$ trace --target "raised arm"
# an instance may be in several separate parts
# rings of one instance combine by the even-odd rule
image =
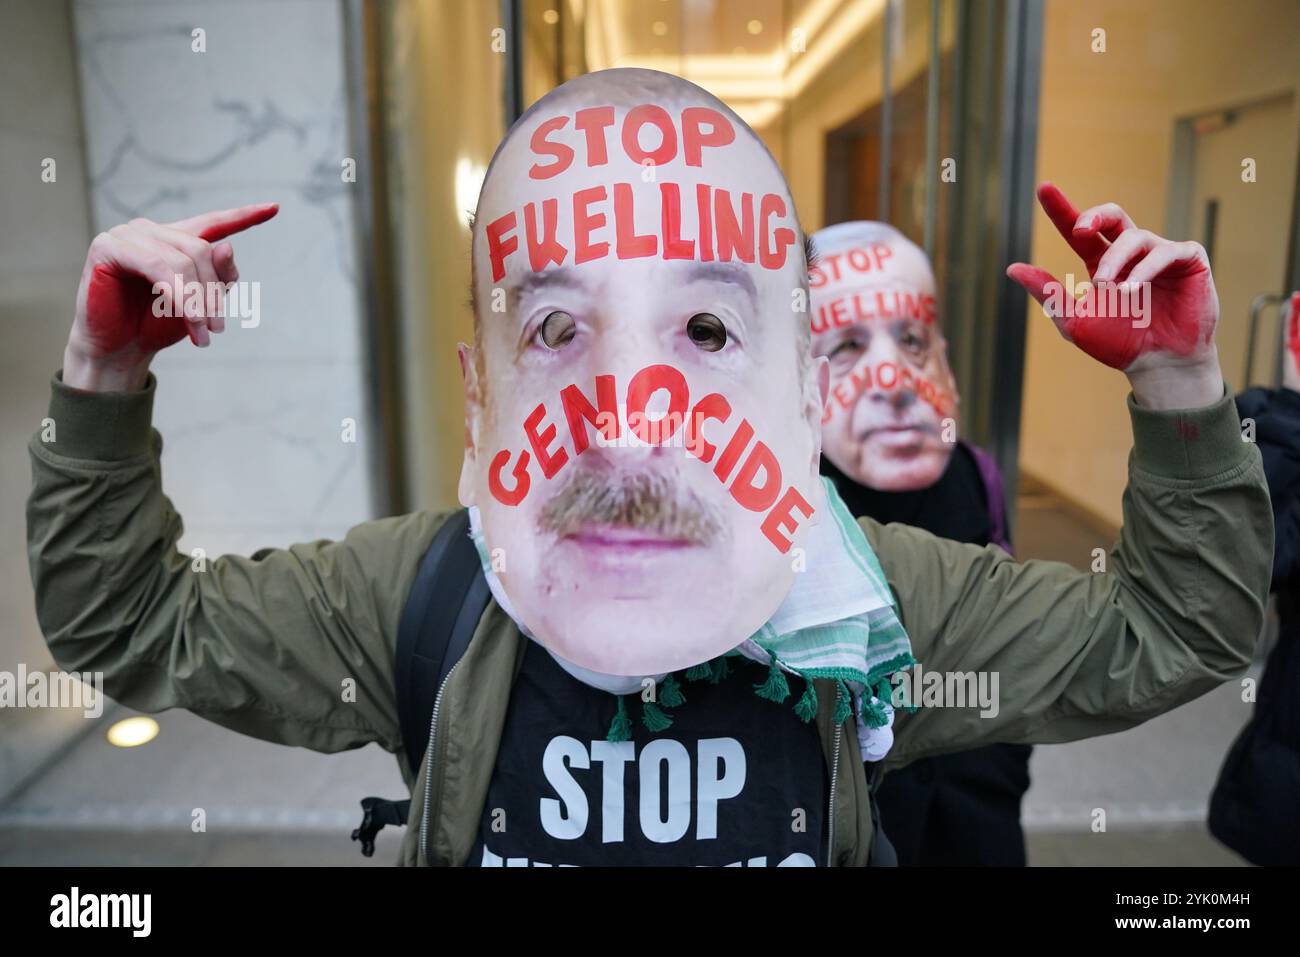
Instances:
[[[1273,522],[1259,451],[1242,437],[1234,405],[1225,392],[1213,338],[1219,310],[1205,252],[1195,243],[1172,243],[1134,226],[1122,209],[1110,203],[1078,214],[1059,191],[1047,185],[1038,193],[1045,211],[1083,261],[1092,281],[1148,285],[1136,313],[1117,313],[1103,294],[1079,309],[1059,296],[1061,285],[1042,269],[1017,263],[1007,271],[1046,307],[1063,335],[1097,360],[1124,371],[1133,387],[1129,402],[1134,434],[1120,540],[1093,572],[1082,572],[1055,562],[1017,563],[998,550],[942,541],[915,529],[862,522],[882,559],[922,669],[942,674],[983,676],[999,692],[992,707],[925,707],[899,718],[891,765],[993,741],[1056,742],[1122,730],[1188,701],[1246,669],[1258,635],[1268,588],[1273,545]]]
[[[201,345],[222,328],[219,310],[194,302],[184,315],[173,316],[169,291],[180,280],[222,284],[237,278],[231,245],[219,239],[274,216],[275,206],[259,206],[214,213],[165,226],[139,219],[97,237],[87,258],[62,374],[53,381],[48,428],[30,441],[34,483],[28,506],[28,547],[38,618],[55,660],[68,671],[102,672],[106,693],[131,707],[150,712],[179,707],[249,735],[330,752],[376,741],[392,751],[400,747],[393,693],[393,644],[403,601],[418,562],[439,523],[436,515],[417,515],[358,526],[341,542],[320,542],[260,551],[250,558],[193,556],[176,550],[182,521],[163,492],[160,467],[161,437],[150,426],[156,383],[147,370],[154,353],[185,338]]]

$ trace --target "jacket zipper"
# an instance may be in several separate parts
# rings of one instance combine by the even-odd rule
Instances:
[[[827,867],[833,866],[834,855],[835,813],[835,799],[842,732],[843,726],[841,724],[836,726],[836,732],[833,750],[828,816],[828,852]]]
[[[426,750],[425,769],[426,774],[420,836],[420,847],[425,855],[427,867],[431,859],[428,844],[428,827],[430,819],[431,784],[432,780],[438,718],[444,691],[451,678],[461,663],[461,659],[450,669],[436,695],[431,718],[429,740]]]

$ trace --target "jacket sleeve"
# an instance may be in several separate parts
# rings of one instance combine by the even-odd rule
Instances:
[[[236,731],[267,740],[331,753],[376,742],[392,752],[401,747],[392,677],[397,624],[419,560],[443,517],[425,513],[362,524],[338,542],[321,541],[241,556],[206,558],[177,551],[183,522],[161,489],[161,436],[150,426],[155,379],[139,392],[97,394],[70,389],[55,376],[49,414],[53,427],[30,440],[33,486],[27,509],[28,549],[38,619],[55,661],[67,671],[102,673],[104,692],[119,702],[146,713],[181,707]]]
[[[1054,743],[1123,730],[1173,708],[1242,673],[1249,664],[1262,621],[1271,568],[1274,525],[1258,448],[1243,440],[1231,398],[1197,410],[1155,411],[1139,408],[1129,396],[1134,435],[1120,538],[1107,555],[1081,556],[1096,572],[1047,561],[1016,562],[999,549],[944,541],[917,529],[860,520],[886,572],[923,674],[910,699],[919,709],[899,715],[888,766],[900,766],[921,757],[997,742]],[[925,706],[926,682],[942,679],[953,692],[940,706]],[[987,708],[970,702],[981,676],[992,701]],[[960,707],[959,688],[968,694],[967,706]]]

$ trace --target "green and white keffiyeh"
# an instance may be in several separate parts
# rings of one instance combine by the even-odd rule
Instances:
[[[647,676],[658,684],[654,701],[642,701],[642,723],[654,733],[670,727],[673,719],[664,711],[685,704],[681,680],[719,682],[731,672],[730,660],[739,656],[770,666],[766,681],[754,687],[756,695],[780,703],[792,697],[788,674],[803,679],[804,686],[794,705],[795,713],[806,722],[816,717],[818,702],[812,679],[829,679],[837,684],[837,723],[857,714],[859,743],[866,760],[882,759],[892,743],[889,676],[916,663],[879,561],[857,522],[853,519],[829,479],[823,477],[824,505],[805,542],[802,568],[784,600],[766,624],[731,652],[678,674]],[[600,675],[574,665],[551,652],[557,663],[579,680],[619,696],[618,710],[608,736],[611,741],[629,740],[632,728],[624,698],[645,688],[644,678]],[[528,637],[533,637],[514,614],[492,567],[476,508],[470,508],[471,534],[494,598]]]

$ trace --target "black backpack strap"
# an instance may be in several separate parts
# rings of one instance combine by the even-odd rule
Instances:
[[[432,707],[443,681],[467,648],[491,595],[470,535],[469,511],[461,508],[439,528],[417,571],[400,621],[396,648],[395,677],[399,723],[408,769],[417,775],[428,743]]]
[[[406,761],[412,775],[417,775],[428,743],[432,711],[438,692],[450,671],[468,647],[491,594],[470,534],[468,511],[461,508],[442,524],[421,560],[399,623],[394,670],[399,724]],[[369,797],[362,800],[363,818],[361,826],[352,832],[352,839],[361,841],[363,856],[373,856],[375,835],[386,825],[406,825],[411,802]]]

